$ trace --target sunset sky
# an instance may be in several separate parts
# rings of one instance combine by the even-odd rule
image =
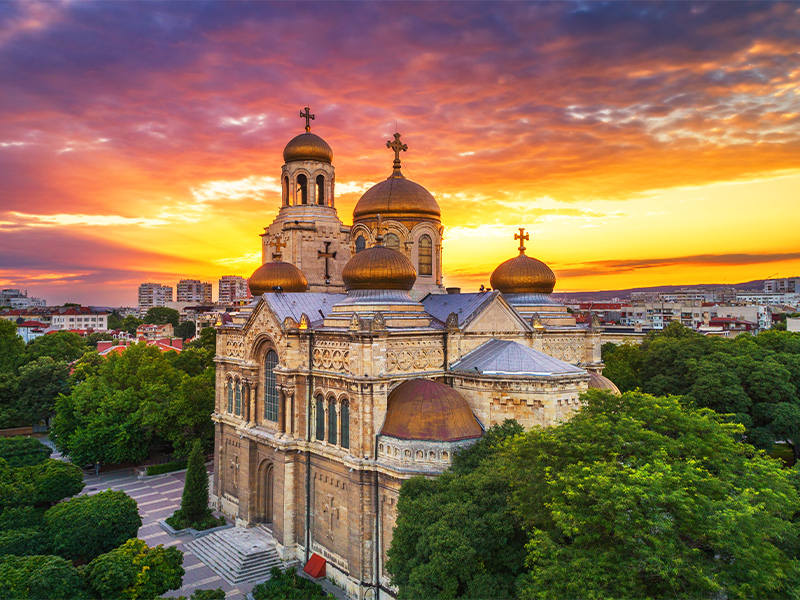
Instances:
[[[404,174],[433,193],[443,210],[445,284],[475,290],[501,261],[516,255],[515,228],[529,229],[528,254],[547,262],[558,276],[556,291],[612,289],[667,284],[732,283],[775,276],[800,275],[800,4],[795,2],[637,3],[413,2],[24,2],[0,2],[0,287],[19,287],[54,304],[69,301],[98,305],[135,305],[138,283],[150,281],[173,285],[183,276],[213,281],[226,274],[249,275],[260,263],[260,235],[278,210],[283,146],[304,128],[298,112],[307,104],[316,116],[311,128],[333,147],[338,215],[348,225],[359,194],[390,174],[393,155],[384,145],[397,127],[410,149],[403,156]]]

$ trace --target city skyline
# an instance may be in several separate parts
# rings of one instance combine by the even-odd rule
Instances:
[[[364,191],[390,174],[393,155],[384,145],[397,129],[409,147],[402,157],[405,175],[430,190],[443,210],[445,284],[471,290],[486,284],[494,267],[517,253],[513,235],[519,226],[529,230],[528,254],[547,262],[558,276],[555,292],[709,283],[721,284],[795,275],[800,269],[796,224],[800,218],[800,73],[795,33],[800,27],[800,7],[791,3],[346,3],[252,4],[19,2],[0,5],[0,112],[0,176],[5,183],[0,211],[0,288],[21,288],[54,304],[69,301],[106,305],[135,305],[138,284],[149,281],[171,285],[183,278],[217,281],[223,274],[249,276],[261,261],[260,235],[279,209],[282,147],[304,128],[297,112],[308,105],[316,117],[310,126],[333,147],[338,215],[349,225],[353,206]]]

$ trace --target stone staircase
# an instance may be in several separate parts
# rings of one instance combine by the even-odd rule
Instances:
[[[218,575],[231,585],[264,581],[268,579],[271,569],[276,566],[282,569],[286,567],[277,554],[272,537],[261,528],[240,528],[236,527],[219,531],[196,539],[186,544],[186,548],[201,560]]]

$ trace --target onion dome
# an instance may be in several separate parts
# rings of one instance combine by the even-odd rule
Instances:
[[[249,286],[251,293],[255,296],[259,296],[264,293],[276,291],[289,292],[303,292],[307,290],[308,286],[307,280],[303,273],[293,264],[277,260],[277,261],[265,263],[252,274],[249,280]],[[282,289],[277,290],[278,286]]]
[[[342,272],[342,277],[346,290],[411,290],[416,280],[416,271],[410,260],[400,252],[381,245],[382,237],[378,236],[378,244],[356,254],[347,262]]]
[[[333,154],[331,147],[320,137],[315,134],[307,132],[299,135],[292,139],[286,146],[283,152],[283,156],[285,163],[307,160],[317,161],[332,164]]]
[[[615,395],[621,395],[621,393],[617,386],[608,378],[598,373],[591,371],[590,370],[589,375],[588,389],[596,389],[609,391]]]
[[[447,442],[479,438],[482,434],[482,430],[464,397],[451,387],[435,381],[426,379],[413,379],[404,382],[391,391],[388,398],[387,411],[381,434],[400,439],[411,440]]]
[[[554,289],[556,278],[552,270],[542,261],[525,255],[524,240],[529,239],[528,234],[524,234],[524,229],[520,229],[520,234],[515,234],[515,239],[520,239],[519,255],[500,264],[493,272],[490,278],[491,287],[504,293],[533,293],[550,294]]]

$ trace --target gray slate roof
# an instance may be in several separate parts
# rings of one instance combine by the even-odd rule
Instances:
[[[459,326],[461,326],[500,293],[496,292],[487,292],[452,294],[430,294],[421,300],[426,312],[440,321],[445,322],[450,313],[457,313],[459,321]]]
[[[291,317],[299,322],[303,313],[307,315],[312,324],[323,319],[319,312],[326,316],[330,313],[333,305],[345,298],[345,294],[316,293],[304,292],[290,293],[280,292],[269,292],[262,295],[269,305],[278,317],[280,323],[287,317]]]
[[[584,369],[559,360],[514,341],[491,339],[462,358],[451,366],[452,371],[468,371],[489,374],[535,375],[543,376],[587,373]]]

